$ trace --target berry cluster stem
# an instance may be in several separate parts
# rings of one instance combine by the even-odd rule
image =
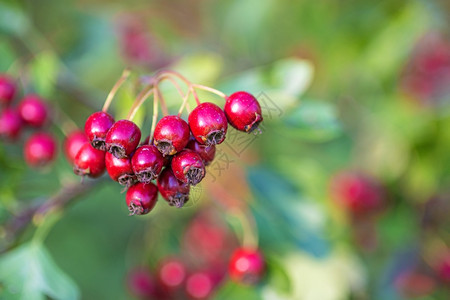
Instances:
[[[130,75],[130,71],[128,68],[123,71],[121,76],[115,84],[109,93],[106,99],[102,109],[103,112],[107,112],[112,101],[118,90],[121,86],[126,80],[129,76]]]
[[[227,96],[222,92],[216,89],[206,86],[198,84],[191,84],[191,87],[207,91],[217,95],[221,97],[226,100]]]

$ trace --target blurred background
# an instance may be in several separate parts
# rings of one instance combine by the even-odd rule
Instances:
[[[87,116],[100,109],[108,93],[127,65],[132,71],[132,78],[120,91],[110,110],[118,120],[125,117],[145,77],[162,68],[177,70],[193,82],[217,88],[227,94],[243,89],[257,96],[264,116],[260,135],[245,134],[230,128],[225,142],[217,147],[216,159],[207,169],[206,179],[192,190],[190,200],[182,210],[170,207],[161,199],[149,215],[129,217],[121,187],[105,175],[96,181],[86,179],[83,193],[68,205],[32,217],[25,230],[17,230],[27,209],[41,204],[64,187],[80,182],[61,151],[51,167],[31,170],[23,161],[23,143],[29,133],[25,131],[16,142],[0,142],[0,299],[188,299],[192,298],[231,299],[448,299],[450,283],[450,85],[449,2],[409,0],[293,1],[272,0],[222,1],[190,0],[158,1],[109,1],[93,0],[71,1],[0,1],[0,6],[0,70],[18,81],[18,98],[33,91],[49,102],[53,122],[46,127],[63,143],[64,136],[76,126],[82,129]],[[227,275],[227,264],[232,252],[249,233],[257,238],[267,266],[264,277],[258,285],[248,286],[232,282]],[[200,294],[185,287],[184,281],[172,297],[159,290],[161,269],[166,261],[178,261],[187,268],[184,276],[201,271],[214,279],[210,285],[199,284]],[[151,105],[148,101],[135,118],[145,137],[150,132]],[[176,113],[181,101],[173,86],[161,85],[170,111]],[[211,101],[223,107],[223,99],[207,93],[200,93],[202,101]]]

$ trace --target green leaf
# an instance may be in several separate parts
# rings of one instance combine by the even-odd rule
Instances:
[[[267,168],[261,167],[248,169],[247,177],[251,188],[255,195],[255,197],[259,203],[258,208],[260,209],[257,221],[260,232],[269,232],[271,231],[261,227],[276,223],[281,229],[277,230],[278,235],[290,240],[296,246],[316,256],[321,257],[327,255],[329,251],[329,242],[325,239],[324,228],[325,223],[324,216],[324,212],[314,202],[306,200],[295,186],[280,175]],[[269,235],[260,237],[263,239]]]
[[[7,33],[19,36],[24,35],[29,28],[30,24],[28,20],[21,10],[17,7],[3,3],[0,2],[0,31],[3,31]]]
[[[49,97],[53,92],[57,77],[59,69],[59,61],[57,57],[52,52],[46,51],[47,52],[42,52],[36,55],[31,65],[31,72],[33,80],[32,81],[34,85],[36,92],[44,97]]]
[[[80,298],[79,290],[73,281],[62,271],[56,265],[47,251],[44,246],[38,243],[28,243],[4,255],[0,260],[0,283],[4,286],[3,295],[9,295],[8,299],[38,300],[43,299],[47,299],[46,296],[55,299],[61,299],[68,300]]]
[[[16,57],[14,53],[14,51],[10,45],[5,41],[0,40],[0,71],[2,71],[6,70],[13,64],[16,59]]]
[[[205,85],[211,84],[215,82],[219,76],[222,71],[223,67],[223,59],[218,54],[206,52],[204,53],[197,53],[184,56],[181,60],[177,61],[170,69],[176,70],[188,78],[192,82]]]
[[[259,290],[253,287],[243,286],[244,285],[239,285],[231,281],[229,281],[222,285],[214,296],[214,300],[239,299],[243,299],[254,300],[261,299],[261,296]]]
[[[336,108],[330,103],[308,100],[301,103],[299,107],[284,117],[282,121],[285,126],[286,124],[288,130],[282,132],[286,134],[291,134],[301,138],[313,141],[327,141],[338,137],[342,132],[342,127],[338,119]]]

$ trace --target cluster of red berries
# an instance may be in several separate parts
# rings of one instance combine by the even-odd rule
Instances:
[[[133,295],[140,299],[211,299],[219,286],[223,284],[227,277],[239,284],[250,285],[256,284],[261,281],[265,273],[265,259],[260,251],[247,248],[238,247],[237,242],[228,227],[220,221],[220,217],[212,211],[202,210],[186,225],[180,248],[181,255],[177,256],[170,255],[159,260],[154,270],[146,266],[135,267],[127,274],[127,287]]]
[[[17,93],[17,87],[15,81],[6,75],[0,75],[0,137],[2,140],[13,141],[17,140],[25,127],[36,129],[40,129],[48,123],[49,115],[49,111],[45,101],[41,99],[38,95],[32,94],[25,95],[16,107],[12,105]],[[57,143],[54,136],[46,132],[40,131],[33,133],[26,138],[24,149],[24,157],[27,164],[32,167],[41,167],[48,164],[55,159],[57,152]]]
[[[236,92],[226,98],[226,103],[223,110],[215,104],[208,102],[201,103],[189,114],[188,123],[178,115],[169,115],[165,116],[157,122],[152,137],[140,144],[141,136],[141,130],[135,123],[127,119],[115,121],[112,115],[103,110],[90,115],[85,123],[84,131],[88,141],[83,144],[73,158],[74,171],[77,175],[95,178],[101,176],[106,169],[111,178],[127,188],[126,203],[131,213],[139,215],[146,214],[152,210],[156,203],[158,191],[171,206],[182,207],[189,199],[190,186],[196,186],[206,175],[205,166],[211,163],[215,155],[215,147],[224,141],[229,123],[238,130],[250,133],[256,129],[262,120],[261,108],[256,98],[248,92]],[[72,138],[80,144],[85,139],[78,134]],[[65,148],[71,148],[74,142],[68,141]],[[151,181],[156,180],[156,185]]]

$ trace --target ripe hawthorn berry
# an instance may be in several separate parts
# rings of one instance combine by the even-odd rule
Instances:
[[[99,177],[104,173],[105,169],[105,152],[97,149],[93,148],[89,142],[86,142],[80,149],[75,157],[73,170],[76,175],[83,176],[87,176],[93,178]]]
[[[188,296],[193,299],[209,299],[213,291],[214,283],[211,277],[207,272],[198,271],[189,275],[186,281],[186,285],[185,289]]]
[[[186,268],[183,262],[176,258],[171,257],[163,260],[158,267],[158,271],[157,275],[160,283],[169,290],[174,290],[182,286],[186,278],[187,273]]]
[[[157,178],[165,164],[165,160],[162,155],[155,146],[151,145],[145,145],[136,149],[131,160],[131,163],[133,171],[136,175],[138,181],[145,183],[148,183]]]
[[[63,145],[64,154],[65,154],[67,160],[72,164],[74,161],[77,154],[79,150],[88,140],[83,130],[76,130],[72,132],[65,138]]]
[[[85,123],[85,128],[84,126],[85,133],[91,144],[94,148],[99,150],[106,151],[106,145],[105,140],[108,130],[111,128],[115,121],[113,117],[109,114],[103,111],[99,111],[94,113],[89,116]]]
[[[24,97],[19,104],[18,109],[20,115],[25,124],[35,127],[42,127],[47,120],[48,114],[48,110],[47,106],[43,100],[37,95],[33,94],[29,94]]]
[[[181,181],[188,184],[193,185],[197,184],[204,178],[205,174],[205,168],[202,159],[199,154],[189,149],[186,149],[181,152],[176,154],[173,158],[171,163],[171,167],[176,178]]]
[[[186,121],[181,118],[177,116],[165,116],[158,122],[155,128],[154,135],[154,139],[153,143],[164,156],[173,155],[178,152],[184,149],[187,144],[189,140],[190,134],[189,126]]]
[[[126,197],[126,204],[130,212],[130,215],[143,215],[149,213],[153,208],[157,202],[158,188],[152,183],[145,184],[145,183],[138,182],[127,190]]]
[[[225,138],[227,130],[228,122],[224,112],[221,108],[214,104],[209,102],[204,102],[197,106],[189,115],[188,120],[189,126],[194,137],[200,143],[208,145],[214,145],[222,143]]]
[[[22,128],[23,123],[18,112],[12,108],[5,108],[0,114],[0,137],[2,137],[11,140],[15,140],[19,135]]]
[[[260,105],[256,98],[251,94],[247,92],[243,91],[239,91],[234,93],[228,97],[227,96],[226,102],[224,107],[224,111],[229,123],[238,130],[247,132],[249,133],[255,130],[262,121],[263,119]]]
[[[186,148],[194,151],[200,155],[205,166],[208,166],[214,159],[216,151],[216,149],[215,145],[212,145],[208,146],[200,143],[192,137],[188,144],[187,144]]]
[[[16,85],[12,78],[5,74],[0,74],[0,105],[9,105],[14,98],[16,91]]]
[[[32,167],[41,167],[46,165],[55,159],[57,150],[56,142],[55,138],[51,134],[41,132],[31,135],[25,143],[24,148],[24,152],[25,160],[28,165]]]
[[[172,206],[177,206],[175,207],[181,208],[189,199],[190,186],[189,185],[178,180],[173,173],[170,167],[166,167],[161,173],[158,178],[157,181],[158,190],[166,201]]]
[[[133,171],[130,158],[124,158],[118,159],[110,153],[108,151],[105,155],[105,164],[107,172],[112,180],[116,181],[123,186],[129,187],[137,182],[136,176]]]
[[[344,209],[348,211],[353,217],[360,217],[377,212],[381,209],[384,204],[384,194],[382,189],[374,179],[354,171],[341,171],[332,178],[331,183],[331,188],[332,198],[336,200],[338,204],[342,205]]]
[[[230,277],[233,281],[247,285],[257,284],[262,278],[264,274],[265,270],[265,261],[263,255],[257,250],[248,249],[242,248],[238,248],[232,255],[229,265],[229,273]]]
[[[109,130],[107,134],[105,139],[107,151],[114,155],[117,158],[123,158],[128,157],[134,152],[140,141],[141,136],[141,132],[139,128],[136,124],[131,121],[123,119],[125,120],[120,120],[113,124],[113,125]]]

